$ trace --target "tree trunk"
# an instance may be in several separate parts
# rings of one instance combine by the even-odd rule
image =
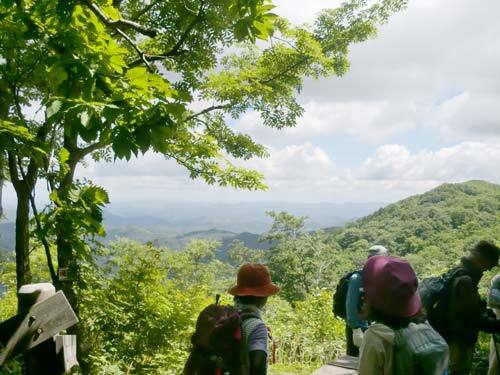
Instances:
[[[15,247],[16,253],[16,265],[17,287],[18,290],[23,285],[31,283],[32,276],[30,267],[29,250],[29,192],[23,187],[16,190],[17,196],[17,203],[16,218],[15,233],[16,243]]]
[[[79,271],[76,256],[69,240],[66,240],[72,236],[67,232],[73,229],[68,227],[72,224],[59,220],[56,225],[56,235],[57,255],[59,271],[58,282],[56,286],[56,290],[62,290],[75,313],[79,317],[79,310],[78,297],[75,290],[75,284]],[[84,373],[88,373],[90,368],[90,364],[88,356],[89,348],[85,341],[84,332],[80,324],[78,324],[68,329],[68,333],[73,334],[77,336],[77,356],[80,367]],[[60,198],[66,200],[70,189],[73,183],[76,166],[77,162],[70,157],[69,169],[57,190]],[[62,273],[66,274],[66,278],[62,277]]]
[[[59,272],[59,280],[57,288],[63,291],[74,311],[78,314],[78,309],[77,298],[74,289],[74,284],[77,273],[77,265],[74,259],[73,251],[70,244],[64,239],[64,223],[57,223],[57,253]]]
[[[2,197],[3,186],[5,178],[4,174],[4,170],[5,162],[4,156],[0,151],[0,218],[1,218],[3,214]]]

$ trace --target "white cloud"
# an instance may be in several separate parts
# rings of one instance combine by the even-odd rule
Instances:
[[[264,127],[258,113],[250,112],[244,115],[237,125],[238,130],[249,134],[262,143],[276,143],[278,139],[282,142],[293,142],[302,141],[319,136],[333,137],[346,135],[363,142],[374,143],[380,142],[395,135],[414,129],[419,115],[416,106],[409,102],[390,103],[389,101],[376,100],[370,101],[353,101],[318,102],[310,101],[304,105],[305,113],[299,120],[296,127],[280,130]]]
[[[499,183],[497,168],[500,163],[500,143],[463,142],[451,147],[444,147],[434,151],[411,152],[403,145],[387,144],[380,147],[357,167],[352,169],[339,168],[322,148],[309,143],[270,149],[270,157],[266,159],[252,160],[245,165],[265,173],[269,191],[244,191],[207,185],[202,181],[189,179],[185,170],[172,162],[151,154],[141,160],[105,165],[89,165],[88,169],[78,171],[81,176],[85,175],[109,191],[112,202],[149,201],[239,202],[244,201],[345,202],[365,202],[369,201],[390,202],[415,194],[424,192],[444,182],[463,181],[471,179],[484,179]],[[9,201],[15,201],[11,185],[6,185],[5,206],[12,206]],[[40,188],[37,197],[44,197]]]
[[[403,145],[385,145],[377,148],[375,154],[366,160],[355,174],[358,179],[372,180],[427,181],[437,181],[441,182],[480,179],[498,180],[497,168],[500,163],[500,143],[463,142],[454,146],[442,148],[436,151],[422,151],[412,154]]]
[[[274,11],[276,13],[283,17],[285,17],[296,24],[311,23],[317,13],[326,8],[333,8],[341,4],[344,0],[308,0],[306,5],[304,2],[297,0],[274,0],[273,3],[277,6]]]
[[[118,160],[108,163],[102,162],[98,163],[92,162],[88,162],[86,166],[79,168],[77,175],[81,176],[88,175],[97,177],[112,176],[162,176],[177,177],[186,176],[187,174],[175,161],[166,159],[162,154],[149,152],[144,155],[141,155],[137,158],[132,158],[128,161],[124,160]]]
[[[440,131],[446,139],[483,139],[486,137],[500,138],[500,93],[497,95],[486,95],[476,94],[469,92],[465,92],[453,97],[437,106],[432,113],[431,124]]]
[[[161,197],[167,200],[251,200],[336,201],[348,200],[355,201],[385,201],[398,199],[408,195],[422,192],[444,182],[478,179],[498,181],[497,168],[500,163],[500,143],[463,142],[453,146],[441,148],[435,151],[420,151],[412,154],[405,146],[397,144],[388,144],[378,147],[375,152],[354,169],[340,168],[322,148],[309,143],[290,145],[280,148],[270,148],[270,157],[265,159],[255,159],[244,163],[245,167],[257,169],[265,175],[269,190],[265,192],[236,191],[232,189],[207,186],[204,182],[190,180],[185,170],[171,161],[165,160],[154,155],[149,155],[141,161],[105,166],[96,166],[90,173],[90,178],[109,189],[113,198],[120,200],[133,195],[150,198]],[[113,174],[108,172],[108,167],[114,168]]]
[[[307,111],[296,128],[279,131],[263,127],[257,113],[249,113],[233,125],[239,130],[247,132],[259,142],[269,146],[271,157],[264,160],[252,160],[247,165],[263,172],[270,189],[266,192],[244,192],[208,186],[201,181],[191,181],[185,170],[160,155],[148,154],[138,160],[104,165],[89,164],[88,168],[79,172],[110,189],[111,200],[146,199],[210,201],[281,200],[308,201],[389,201],[425,191],[443,182],[456,181],[478,178],[499,181],[497,171],[500,164],[500,49],[496,36],[500,34],[500,1],[484,0],[479,3],[468,0],[410,0],[408,10],[394,16],[381,29],[377,38],[351,48],[351,70],[345,77],[307,81],[299,99]],[[347,170],[331,159],[325,150],[335,137],[347,137],[368,145],[363,150],[378,146],[369,158]],[[314,15],[323,8],[337,5],[341,0],[310,0],[306,3],[296,0],[277,0],[277,13],[287,16],[295,22],[312,22]],[[412,143],[411,136],[422,129],[426,131],[418,145]],[[5,194],[6,203],[14,197],[9,186]],[[355,149],[349,157],[357,161],[361,158]],[[425,150],[426,136],[434,150]],[[197,103],[195,110],[201,109],[206,103]],[[315,144],[320,137],[322,147]],[[439,135],[443,143],[435,142]]]
[[[265,159],[256,159],[248,163],[248,167],[256,169],[263,173],[271,184],[275,182],[292,181],[315,181],[333,177],[338,173],[334,162],[323,149],[308,143],[301,145],[290,145],[280,149],[270,149],[270,157]]]
[[[325,102],[332,106],[338,103],[354,102],[363,104],[368,108],[374,103],[387,103],[387,119],[399,118],[406,112],[407,129],[433,124],[433,128],[444,140],[457,142],[477,139],[477,134],[494,135],[500,136],[500,127],[498,121],[500,87],[500,45],[493,36],[500,34],[500,25],[497,21],[497,15],[500,11],[500,2],[493,0],[483,0],[480,5],[468,0],[420,0],[409,2],[409,9],[394,16],[381,29],[376,39],[351,47],[351,68],[345,77],[308,81],[304,86],[302,102]],[[459,93],[467,93],[470,97],[451,121],[459,120],[459,126],[449,122],[435,121],[436,111],[433,106]],[[367,124],[369,134],[381,134],[383,142],[390,142],[394,133],[390,131],[393,121]],[[418,117],[413,116],[413,112],[419,113]],[[356,134],[356,138],[360,138],[363,134]]]

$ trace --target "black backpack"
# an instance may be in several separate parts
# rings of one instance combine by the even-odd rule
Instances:
[[[336,287],[333,297],[333,306],[332,311],[335,316],[346,320],[346,302],[349,283],[349,279],[353,274],[357,273],[361,274],[362,271],[358,270],[356,271],[350,272],[344,275],[339,281]]]
[[[422,304],[426,311],[428,320],[432,327],[442,335],[442,336],[447,337],[450,332],[449,305],[451,287],[453,280],[457,277],[462,276],[467,274],[465,269],[462,267],[457,267],[452,269],[440,276],[436,276],[423,279],[419,284],[418,289]]]

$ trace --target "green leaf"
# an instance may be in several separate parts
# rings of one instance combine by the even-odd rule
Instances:
[[[95,202],[98,204],[108,204],[109,202],[109,197],[107,192],[103,188],[97,187],[96,186]]]
[[[144,126],[140,126],[134,133],[134,134],[136,142],[140,149],[142,153],[145,153],[149,148],[151,144],[151,134],[149,129]]]
[[[143,89],[147,89],[148,87],[148,72],[146,68],[142,67],[136,67],[127,71],[126,76],[126,77],[132,82],[130,83],[137,87]]]
[[[131,156],[131,145],[129,139],[125,136],[124,132],[120,132],[114,137],[112,147],[113,150],[116,158],[121,159],[125,158],[125,159],[129,160]]]
[[[58,193],[56,190],[53,190],[49,195],[50,200],[56,204],[60,206],[61,204],[61,202],[59,198]]]
[[[79,113],[78,116],[80,119],[80,123],[81,121],[82,126],[86,127],[88,124],[92,115],[90,112],[90,115],[88,110],[86,110],[84,111]]]
[[[47,73],[48,81],[53,88],[56,89],[60,86],[60,84],[68,79],[68,75],[65,69],[60,63],[56,63],[49,68],[47,69]]]
[[[1,0],[0,3],[1,6],[7,8],[8,8],[14,5],[15,4],[15,0]]]
[[[46,114],[46,115],[48,119],[52,117],[60,111],[62,106],[62,102],[59,100],[54,100],[47,109]]]
[[[69,151],[65,148],[63,147],[60,152],[59,155],[59,160],[61,164],[62,164],[66,163],[69,159],[70,155]]]

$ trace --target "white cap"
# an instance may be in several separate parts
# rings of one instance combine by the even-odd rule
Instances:
[[[370,247],[368,251],[368,257],[383,255],[387,255],[388,253],[388,249],[381,245],[373,245],[375,246]]]

